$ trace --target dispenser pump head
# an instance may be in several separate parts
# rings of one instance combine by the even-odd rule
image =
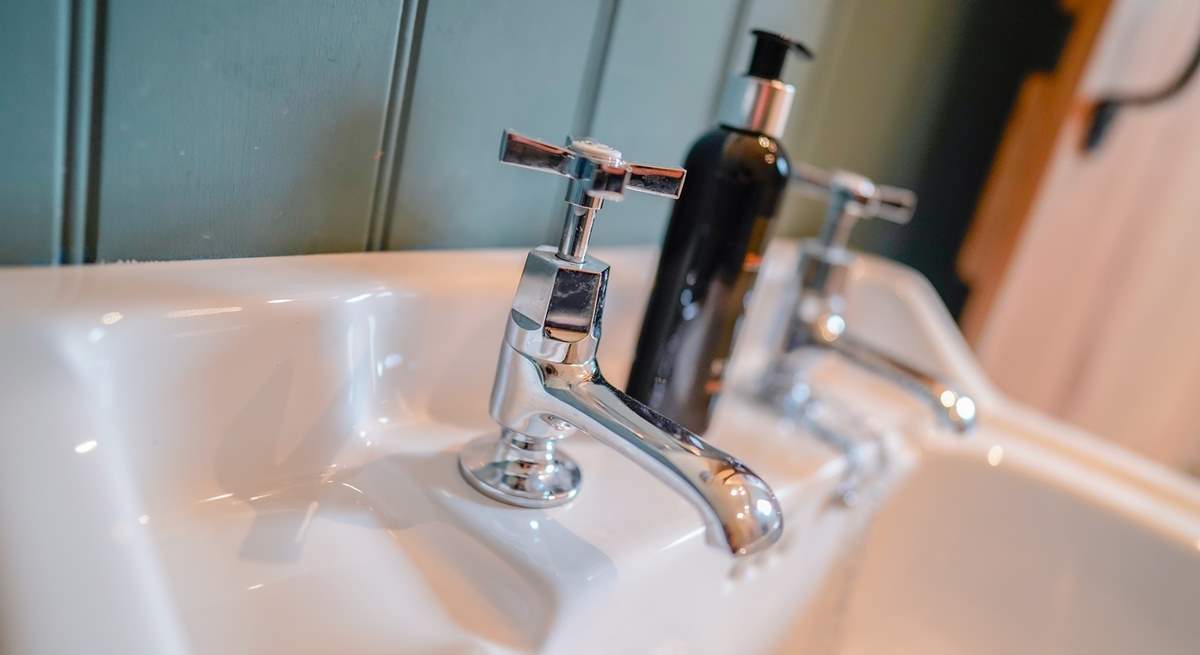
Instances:
[[[803,44],[785,36],[759,29],[755,29],[750,32],[756,39],[747,75],[767,79],[777,79],[781,76],[787,53],[793,49],[808,60],[813,58],[812,52]]]
[[[731,128],[778,138],[782,136],[795,93],[795,88],[780,79],[788,52],[793,51],[808,59],[814,58],[812,52],[803,44],[781,35],[758,29],[750,31],[756,40],[747,73],[735,79],[727,90],[722,102],[719,118],[720,123]]]

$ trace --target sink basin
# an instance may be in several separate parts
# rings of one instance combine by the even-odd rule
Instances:
[[[792,638],[817,652],[838,653],[1192,653],[1200,639],[1194,611],[1200,599],[1200,550],[1194,504],[1189,508],[1153,507],[1153,500],[1112,488],[1112,483],[1030,444],[985,429],[971,446],[932,444],[922,453],[919,466],[890,493],[832,570],[807,619]]]
[[[787,532],[776,549],[737,561],[706,545],[700,520],[684,500],[617,454],[587,439],[565,444],[584,470],[581,495],[566,507],[535,511],[500,505],[475,493],[457,474],[456,449],[495,428],[486,413],[496,354],[524,251],[360,254],[0,271],[0,381],[0,651],[26,653],[533,653],[921,652],[1184,652],[1200,642],[1200,629],[1185,619],[1200,600],[1200,495],[1191,483],[1008,402],[988,385],[927,285],[908,270],[865,257],[853,270],[848,320],[864,337],[945,374],[980,399],[980,430],[965,442],[936,429],[926,409],[889,385],[830,359],[818,372],[824,387],[889,432],[895,465],[879,478],[869,501],[848,509],[830,501],[847,465],[838,455],[738,393],[727,393],[708,436],[743,459],[775,487],[785,510]],[[613,381],[624,381],[653,267],[652,250],[621,249],[597,253],[613,266],[600,360]],[[784,243],[772,256],[737,356],[731,386],[754,374],[794,249]]]

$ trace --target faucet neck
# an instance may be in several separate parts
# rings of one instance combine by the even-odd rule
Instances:
[[[556,256],[561,259],[573,263],[580,264],[585,261],[590,235],[596,215],[603,205],[603,199],[585,194],[580,196],[577,202],[568,202],[564,222],[563,230]]]
[[[815,296],[837,304],[845,287],[851,265],[856,255],[847,249],[838,245],[832,245],[823,239],[805,239],[800,245],[798,268],[802,302],[808,297]]]

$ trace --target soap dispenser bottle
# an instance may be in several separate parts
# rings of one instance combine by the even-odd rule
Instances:
[[[719,112],[719,125],[696,141],[685,159],[690,181],[673,209],[628,382],[628,394],[696,432],[703,432],[708,426],[711,408],[720,390],[723,370],[768,240],[769,229],[789,180],[790,163],[779,139],[784,129],[796,90],[779,79],[788,51],[812,59],[812,54],[803,44],[764,30],[751,31],[756,40],[748,70],[728,87]]]

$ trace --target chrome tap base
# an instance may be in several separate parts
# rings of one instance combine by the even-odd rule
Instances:
[[[546,508],[562,505],[572,500],[578,492],[581,482],[581,473],[578,465],[570,456],[557,448],[557,438],[532,437],[505,428],[498,439],[492,436],[482,436],[471,441],[460,451],[459,468],[464,478],[471,486],[485,495],[500,502],[527,508]]]

